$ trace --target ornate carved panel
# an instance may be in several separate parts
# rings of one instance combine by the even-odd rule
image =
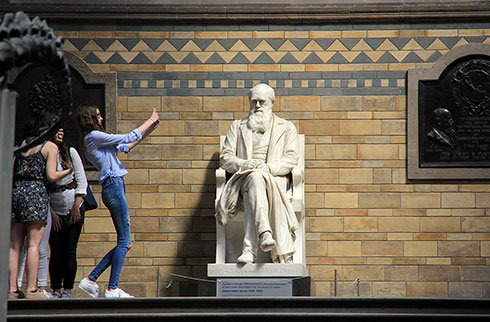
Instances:
[[[408,74],[408,179],[486,179],[490,177],[490,46],[473,44],[456,48],[440,58],[431,69],[410,70]]]

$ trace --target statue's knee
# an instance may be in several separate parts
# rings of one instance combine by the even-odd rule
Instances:
[[[256,172],[251,172],[251,173],[247,175],[242,184],[241,190],[242,194],[247,192],[260,193],[265,193],[266,186],[265,181],[261,174],[260,174]]]
[[[245,191],[249,191],[251,189],[255,189],[260,186],[264,185],[264,181],[261,175],[256,172],[251,172],[251,173],[247,175],[243,182],[242,187]]]
[[[257,183],[263,183],[264,181],[263,177],[262,176],[259,172],[254,171],[248,174],[246,179],[244,180],[247,182],[256,184]]]

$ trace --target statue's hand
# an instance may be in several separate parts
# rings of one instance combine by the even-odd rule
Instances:
[[[242,166],[242,170],[244,170],[255,169],[259,163],[261,161],[254,159],[249,160],[245,161],[243,165]]]
[[[260,162],[255,168],[263,171],[270,172],[270,170],[266,163],[262,162]]]

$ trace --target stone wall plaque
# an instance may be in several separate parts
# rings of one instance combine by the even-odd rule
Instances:
[[[408,70],[408,156],[408,179],[490,179],[490,46],[473,44],[465,46],[458,47],[440,58],[431,69]]]
[[[225,296],[292,296],[292,280],[288,279],[257,278],[236,278],[234,279],[229,278],[225,279],[218,279],[216,285],[216,294],[218,297]]]

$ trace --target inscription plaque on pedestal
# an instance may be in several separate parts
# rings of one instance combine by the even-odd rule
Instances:
[[[408,179],[490,179],[490,46],[486,45],[475,46],[471,45],[455,49],[439,59],[432,69],[410,70],[408,74],[408,135],[407,139],[408,149]]]
[[[223,296],[292,296],[292,280],[288,279],[269,279],[262,278],[258,279],[248,278],[244,278],[240,279],[217,279],[216,294],[218,297]]]

